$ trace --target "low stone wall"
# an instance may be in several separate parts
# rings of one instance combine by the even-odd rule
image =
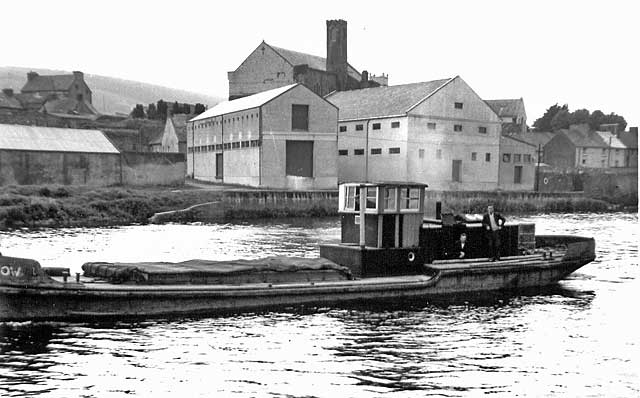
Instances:
[[[122,184],[127,185],[183,185],[186,173],[186,158],[184,154],[176,153],[125,152],[121,153],[122,165]]]

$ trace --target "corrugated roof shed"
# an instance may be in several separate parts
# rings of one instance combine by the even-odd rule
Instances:
[[[252,95],[229,101],[222,102],[190,120],[191,122],[227,114],[244,110],[255,108],[260,106],[284,93],[300,83],[296,83]]]
[[[111,153],[118,154],[119,152],[100,130],[88,130],[29,126],[0,124],[0,150],[48,151],[61,152],[102,153]]]
[[[434,93],[441,87],[454,79],[441,79],[432,81],[392,86],[385,86],[346,91],[335,92],[324,97],[330,102],[339,108],[339,120],[349,120],[401,115],[405,114],[414,106]]]

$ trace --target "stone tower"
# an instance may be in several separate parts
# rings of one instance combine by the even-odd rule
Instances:
[[[337,91],[347,90],[347,22],[343,20],[326,20],[327,32],[327,45],[326,68],[327,71],[335,74],[337,78]]]

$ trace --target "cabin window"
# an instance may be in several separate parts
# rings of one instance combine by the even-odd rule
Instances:
[[[386,210],[390,210],[392,211],[396,209],[396,188],[385,188],[384,195],[384,209]]]
[[[367,195],[366,198],[366,209],[376,209],[377,207],[377,188],[366,188]]]
[[[418,188],[402,188],[401,191],[401,209],[418,209],[419,199],[420,196]]]
[[[400,126],[400,122],[398,121],[394,122],[391,123],[391,128],[399,128]]]
[[[381,124],[379,123],[373,123],[372,125],[372,129],[375,130],[380,130],[381,128]]]
[[[359,204],[358,206],[359,198],[359,188],[355,186],[348,186],[346,190],[345,201],[345,209],[350,210],[359,210]]]
[[[309,121],[309,105],[304,105],[292,104],[292,130],[308,131]]]

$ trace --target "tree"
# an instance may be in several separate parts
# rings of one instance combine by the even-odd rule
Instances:
[[[586,109],[580,109],[570,113],[570,115],[569,119],[570,125],[573,124],[589,124],[590,118],[590,111]]]
[[[172,106],[172,114],[177,114],[181,113],[182,109],[180,105],[177,101],[175,101]]]
[[[130,117],[141,119],[139,118],[144,118],[145,116],[144,108],[142,104],[136,104],[130,115],[132,116]]]
[[[205,112],[206,108],[203,104],[199,103],[196,103],[195,105],[194,114],[197,115],[201,114],[201,113]]]
[[[595,110],[590,116],[589,121],[589,125],[591,130],[596,130],[598,129],[600,125],[604,123],[603,120],[605,120],[605,115],[602,111],[598,110]]]
[[[533,124],[533,128],[537,131],[545,132],[552,131],[551,121],[558,112],[565,109],[568,113],[568,105],[566,104],[561,107],[557,103],[547,109],[543,116],[536,120]]]
[[[601,124],[618,124],[618,126],[617,131],[620,132],[625,131],[627,124],[626,120],[621,116],[614,113],[610,113],[609,115],[605,115]]]
[[[191,105],[186,103],[184,105],[183,103],[183,108],[182,113],[187,114],[191,114]]]
[[[563,108],[557,112],[551,120],[550,125],[550,131],[556,131],[562,129],[566,129],[570,127],[571,121],[571,115],[567,108]]]
[[[148,106],[147,111],[147,117],[150,119],[155,119],[158,117],[157,112],[156,106],[154,103],[150,103]]]
[[[167,103],[160,99],[157,103],[156,107],[158,116],[158,119],[163,120],[165,120],[167,116],[168,107]]]

